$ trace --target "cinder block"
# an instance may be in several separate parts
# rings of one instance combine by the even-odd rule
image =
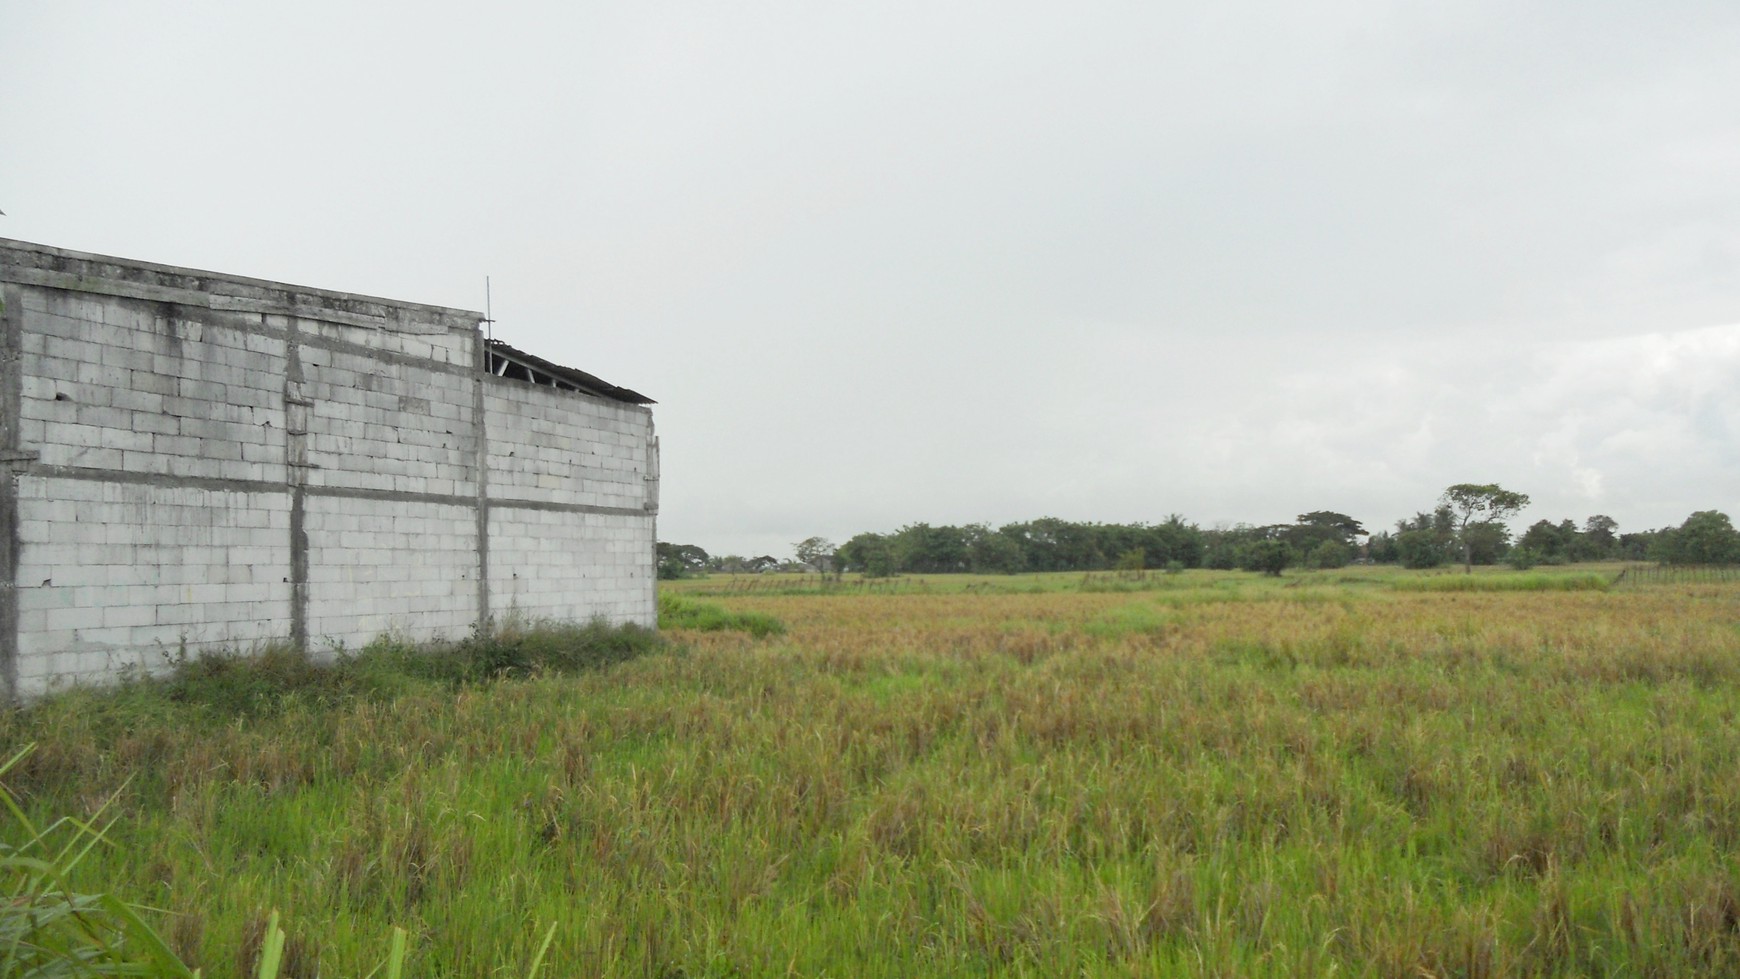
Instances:
[[[155,605],[129,605],[117,604],[104,607],[100,610],[101,626],[106,629],[130,627],[155,624]]]
[[[51,607],[42,609],[44,629],[49,632],[70,632],[92,624],[92,615],[90,609],[74,607]]]
[[[102,346],[99,354],[100,362],[103,366],[128,370],[150,370],[153,364],[153,355],[147,351],[139,350],[127,345]]]
[[[155,367],[151,370],[137,369],[130,372],[128,387],[133,390],[167,397],[176,395],[178,390],[178,378],[171,374],[163,372]]]

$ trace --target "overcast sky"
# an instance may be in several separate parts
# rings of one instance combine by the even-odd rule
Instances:
[[[1633,531],[1715,507],[1740,518],[1740,5],[1730,0],[1459,0],[1455,3],[878,2],[874,3],[180,3],[0,2],[0,237],[476,310],[491,276],[498,338],[653,396],[664,456],[660,537],[721,552],[789,554],[794,540],[927,523],[1003,522],[1047,515],[1098,521],[1278,522],[1317,508],[1345,511],[1375,529],[1430,506],[1449,483],[1495,481],[1535,498],[1516,525],[1605,512]]]

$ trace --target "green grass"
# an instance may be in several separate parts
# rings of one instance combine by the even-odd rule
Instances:
[[[146,975],[190,979],[192,975],[149,925],[138,908],[108,893],[80,893],[70,881],[78,866],[92,851],[106,843],[106,828],[69,817],[59,818],[39,829],[10,793],[0,786],[0,815],[9,829],[0,848],[0,975],[25,977]],[[0,778],[30,754],[33,746],[25,746],[0,765]],[[92,817],[100,820],[105,805]]]
[[[1221,600],[1235,594],[1243,600],[1286,588],[1394,588],[1400,590],[1536,590],[1606,588],[1625,566],[1621,563],[1609,562],[1521,572],[1501,566],[1481,566],[1466,576],[1459,567],[1420,572],[1389,565],[1366,565],[1324,570],[1291,569],[1279,577],[1250,572],[1195,569],[1177,573],[1154,570],[1138,572],[1059,572],[1014,574],[910,574],[878,579],[852,575],[835,578],[814,574],[782,573],[731,575],[722,574],[660,583],[661,595],[718,600],[791,597],[918,595],[1032,595],[1062,593],[1190,593],[1207,591]],[[1475,584],[1446,584],[1451,579]]]
[[[717,604],[699,601],[669,592],[661,592],[658,603],[660,628],[702,631],[741,631],[759,639],[783,633],[785,628],[780,621],[768,615],[750,612],[732,612]]]
[[[1145,592],[931,593],[709,596],[723,614],[784,623],[770,635],[669,624],[666,645],[626,640],[609,655],[527,638],[506,652],[477,649],[458,667],[382,643],[321,674],[292,659],[259,665],[271,679],[250,681],[240,662],[105,693],[76,691],[0,717],[0,739],[39,745],[3,775],[28,819],[117,820],[68,877],[66,888],[162,909],[142,914],[173,952],[211,977],[253,975],[278,912],[281,976],[360,976],[381,965],[402,928],[404,975],[677,975],[1722,976],[1740,969],[1740,665],[1733,640],[1740,588],[1716,584],[1627,589],[1444,592],[1375,586],[1353,569],[1282,578],[1184,573],[1192,587]]]
[[[1389,587],[1399,590],[1446,592],[1536,591],[1605,591],[1613,585],[1611,577],[1591,572],[1577,573],[1491,573],[1472,575],[1458,573],[1416,577],[1398,577],[1389,581]]]

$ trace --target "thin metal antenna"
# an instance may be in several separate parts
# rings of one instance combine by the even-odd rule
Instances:
[[[491,300],[491,288],[490,277],[486,274],[486,312],[485,323],[489,325],[486,328],[486,338],[493,342],[493,318]]]

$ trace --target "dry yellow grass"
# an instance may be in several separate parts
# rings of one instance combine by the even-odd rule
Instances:
[[[43,811],[80,809],[119,790],[123,847],[94,864],[130,896],[175,910],[171,934],[215,976],[267,910],[281,907],[309,968],[334,976],[367,972],[392,925],[412,930],[414,975],[482,976],[522,970],[552,921],[551,974],[670,975],[1730,975],[1740,968],[1740,589],[1719,584],[1602,591],[1401,591],[1376,580],[1323,576],[1278,582],[1190,573],[1141,591],[1087,592],[993,580],[969,593],[963,581],[890,594],[740,594],[705,599],[784,621],[784,635],[672,629],[675,648],[596,672],[453,688],[429,685],[240,717],[147,698],[80,698],[5,720],[7,739],[43,744],[16,782]]]

